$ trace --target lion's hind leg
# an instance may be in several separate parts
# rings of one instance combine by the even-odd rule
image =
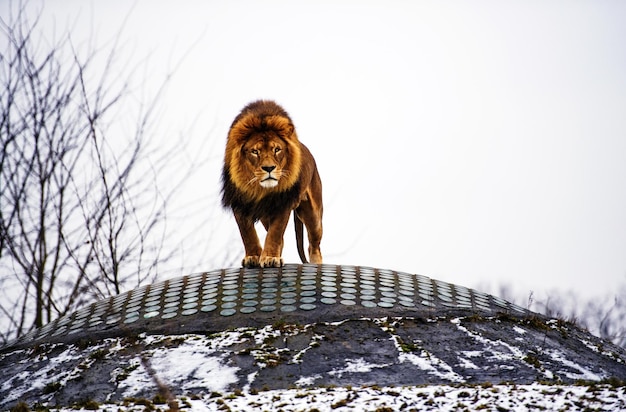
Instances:
[[[316,264],[322,264],[323,262],[320,246],[322,230],[320,225],[319,230],[314,230],[313,233],[309,232],[307,228],[307,233],[309,233],[309,256],[311,263]]]
[[[312,203],[308,201],[301,203],[297,210],[297,218],[303,222],[307,232],[309,243],[308,249],[310,262],[314,264],[322,264],[322,256],[320,246],[323,232],[321,210],[320,208],[313,207]]]

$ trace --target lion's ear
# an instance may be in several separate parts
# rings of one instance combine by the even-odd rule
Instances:
[[[296,138],[295,135],[295,129],[289,118],[283,116],[277,115],[268,116],[265,120],[267,127],[272,129],[276,131],[283,139],[288,140]]]
[[[282,137],[286,140],[298,140],[296,135],[295,132],[295,127],[290,123],[283,128]]]
[[[243,145],[245,142],[254,131],[259,128],[259,121],[258,117],[253,114],[243,114],[238,117],[234,121],[229,132],[229,140],[235,145]]]
[[[292,123],[289,123],[288,133],[291,137],[291,135],[295,136],[295,128]]]

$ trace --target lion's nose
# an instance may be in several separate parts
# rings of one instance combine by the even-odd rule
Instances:
[[[275,166],[262,166],[261,168],[265,171],[269,173],[270,173],[277,167]]]

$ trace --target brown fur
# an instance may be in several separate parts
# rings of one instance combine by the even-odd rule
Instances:
[[[279,267],[283,265],[282,253],[284,232],[293,209],[298,251],[302,262],[306,263],[303,248],[303,223],[307,230],[309,241],[309,255],[312,263],[322,263],[320,244],[322,233],[322,186],[314,158],[306,147],[299,141],[291,119],[281,106],[272,101],[260,100],[247,105],[235,119],[229,130],[225,153],[222,177],[222,202],[224,206],[232,209],[244,244],[245,254],[242,265],[246,267]],[[260,220],[267,231],[264,248],[260,242],[253,223]]]

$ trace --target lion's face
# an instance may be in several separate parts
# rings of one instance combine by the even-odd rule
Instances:
[[[284,168],[287,161],[288,153],[287,146],[283,140],[276,136],[272,135],[261,135],[250,138],[243,147],[242,152],[248,169],[251,175],[248,184],[254,185],[258,184],[265,189],[270,189],[276,187],[284,175],[288,174]]]
[[[224,161],[224,167],[228,174],[227,181],[232,183],[241,196],[250,202],[257,202],[269,195],[290,190],[298,183],[302,161],[302,149],[293,125],[285,112],[280,111],[278,106],[263,104],[258,107],[246,108],[234,121],[228,136]],[[270,113],[266,113],[266,109],[273,109]]]

